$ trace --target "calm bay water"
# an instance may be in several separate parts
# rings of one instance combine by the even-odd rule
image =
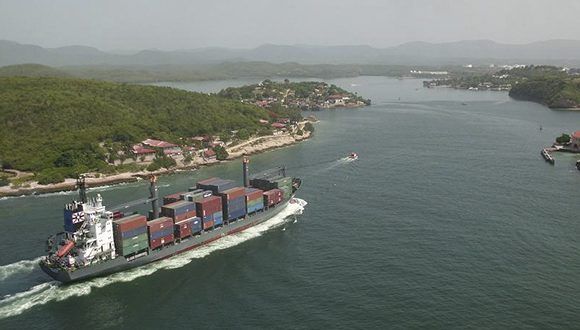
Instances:
[[[171,327],[196,328],[361,328],[378,327],[401,328],[423,327],[434,328],[575,328],[580,324],[580,220],[580,173],[574,168],[575,156],[557,153],[555,167],[543,162],[538,152],[560,134],[580,129],[580,112],[553,111],[536,104],[510,100],[505,93],[456,91],[448,89],[423,89],[419,80],[402,80],[374,77],[361,77],[330,81],[373,100],[373,106],[362,109],[315,113],[320,120],[314,137],[306,143],[252,157],[253,171],[285,163],[292,175],[303,177],[304,185],[298,196],[309,203],[296,222],[270,231],[250,232],[189,255],[133,271],[70,286],[58,287],[28,261],[42,255],[46,236],[61,229],[61,208],[74,194],[68,193],[0,200],[0,239],[2,243],[0,288],[0,328],[148,328]],[[240,163],[231,163],[161,178],[161,194],[184,189],[198,179],[215,175],[241,180]],[[145,182],[96,189],[113,205],[147,195]],[[212,92],[226,86],[213,82],[170,86]],[[352,164],[338,160],[354,150],[361,158]]]

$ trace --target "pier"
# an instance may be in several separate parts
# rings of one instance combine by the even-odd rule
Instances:
[[[548,162],[553,165],[555,164],[555,160],[551,154],[549,152],[554,150],[549,148],[543,148],[541,152],[542,157]]]

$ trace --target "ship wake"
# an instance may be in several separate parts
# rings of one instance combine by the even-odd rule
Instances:
[[[233,235],[227,236],[201,247],[170,258],[134,269],[79,283],[66,285],[55,281],[40,283],[41,284],[30,283],[27,290],[7,295],[0,299],[0,319],[18,315],[33,307],[52,302],[62,301],[71,297],[88,295],[93,290],[117,283],[129,282],[137,278],[152,274],[159,270],[181,268],[193,260],[205,257],[215,251],[229,248],[256,237],[261,236],[264,232],[288,223],[287,219],[295,215],[301,214],[307,203],[303,200],[295,198],[285,209],[275,216],[265,222]],[[0,280],[25,272],[39,271],[37,264],[39,259],[25,260],[13,264],[0,267]]]

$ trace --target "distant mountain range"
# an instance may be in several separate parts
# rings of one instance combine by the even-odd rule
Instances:
[[[0,40],[0,66],[28,63],[35,63],[53,66],[125,65],[203,65],[230,62],[260,61],[274,63],[295,62],[305,64],[373,64],[428,65],[477,64],[508,64],[512,63],[533,64],[546,64],[580,66],[580,40],[553,40],[523,44],[503,44],[486,40],[465,41],[441,43],[413,42],[387,48],[376,48],[368,46],[351,46],[265,45],[250,49],[210,48],[171,51],[143,50],[133,54],[121,54],[105,52],[92,47],[80,46],[71,46],[56,48],[44,48],[39,46],[22,44],[16,42]]]

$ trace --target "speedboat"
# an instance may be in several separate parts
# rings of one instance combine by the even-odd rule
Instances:
[[[353,152],[353,153],[350,154],[347,158],[351,160],[356,160],[358,159],[358,155],[357,154]]]

